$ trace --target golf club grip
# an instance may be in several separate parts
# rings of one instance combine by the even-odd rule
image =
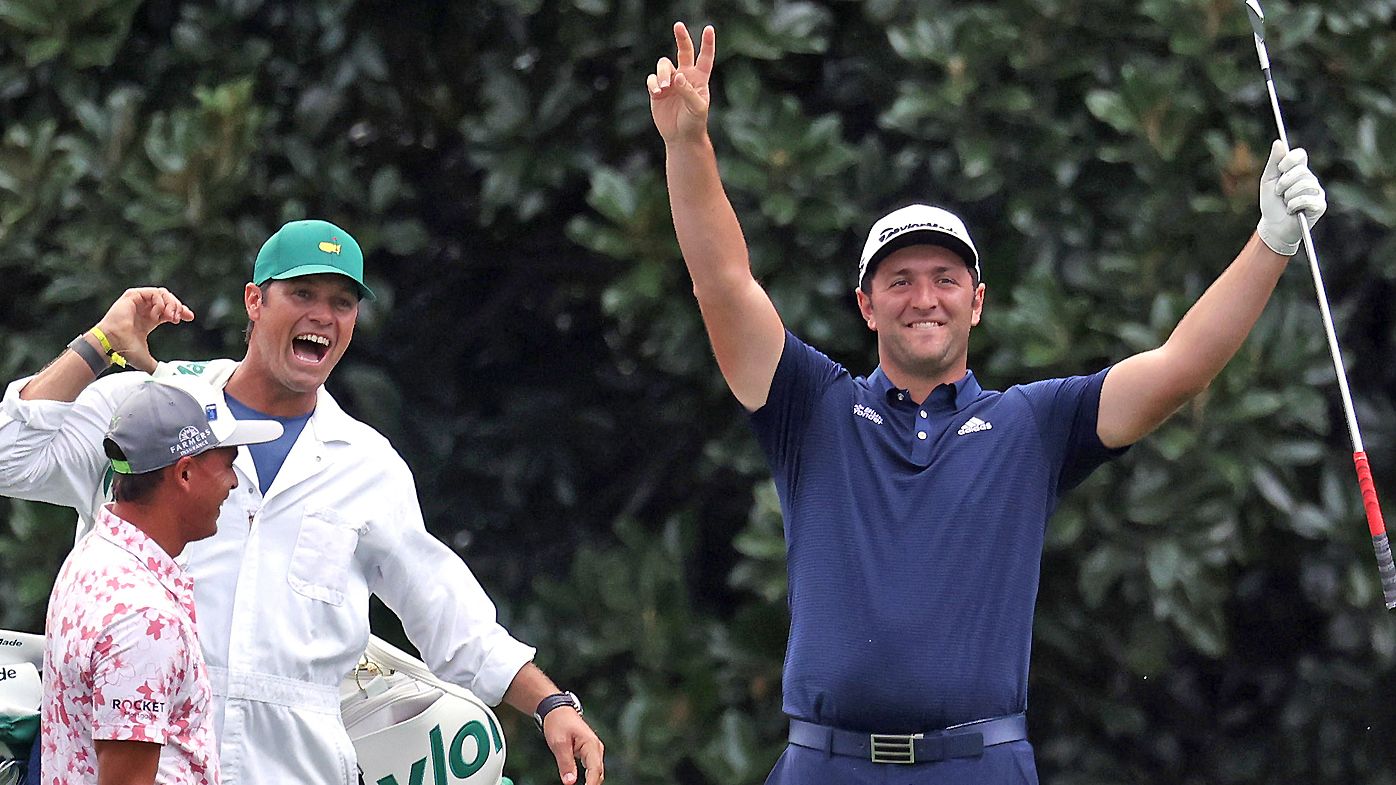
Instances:
[[[1369,528],[1372,537],[1385,537],[1386,531],[1376,491],[1365,451],[1354,452],[1354,460],[1361,494]]]
[[[1385,605],[1389,610],[1396,609],[1396,563],[1394,563],[1367,457],[1364,451],[1354,452],[1354,461],[1358,476],[1359,484],[1380,575]]]
[[[1394,564],[1389,541],[1386,532],[1374,537],[1372,541],[1378,564],[1385,604],[1388,610],[1396,609],[1396,564]]]

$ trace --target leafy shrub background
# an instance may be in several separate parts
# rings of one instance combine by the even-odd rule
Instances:
[[[617,783],[760,783],[783,744],[778,689],[787,615],[778,507],[763,463],[712,361],[669,223],[660,142],[649,121],[643,78],[670,48],[673,19],[719,26],[714,133],[727,184],[752,248],[752,264],[791,327],[854,369],[870,370],[876,353],[851,304],[855,259],[868,223],[891,206],[918,198],[963,212],[983,252],[990,300],[970,360],[990,386],[1094,369],[1156,344],[1248,238],[1272,122],[1241,5],[1230,0],[1076,0],[642,3],[629,0],[450,3],[0,0],[0,372],[7,380],[37,370],[129,284],[165,284],[195,308],[196,323],[157,332],[153,348],[165,358],[237,353],[243,320],[238,294],[259,243],[284,220],[322,216],[350,229],[369,254],[371,284],[380,294],[330,387],[352,412],[386,432],[415,470],[430,527],[469,560],[515,633],[540,646],[540,663],[585,698]],[[1044,780],[1057,783],[1392,782],[1396,630],[1381,604],[1311,283],[1297,261],[1244,350],[1204,396],[1073,495],[1051,524],[1037,617],[1030,720]],[[1392,0],[1296,3],[1267,1],[1270,48],[1293,139],[1309,148],[1332,205],[1316,233],[1379,488],[1396,495],[1392,302],[1396,301],[1396,42]],[[0,500],[0,625],[38,630],[48,589],[70,541],[67,511]],[[524,783],[552,782],[550,757],[522,718],[503,712],[513,746],[509,770]],[[400,641],[393,619],[379,612],[376,627]]]

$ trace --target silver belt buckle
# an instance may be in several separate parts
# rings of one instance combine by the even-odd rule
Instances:
[[[914,742],[916,739],[923,738],[924,734],[870,734],[871,750],[870,758],[873,763],[898,764],[912,764],[916,763]]]

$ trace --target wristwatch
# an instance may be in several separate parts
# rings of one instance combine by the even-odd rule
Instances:
[[[533,716],[535,722],[540,732],[542,733],[544,717],[554,709],[565,706],[572,708],[579,715],[583,714],[582,704],[576,695],[569,691],[563,691],[546,697],[541,700]]]

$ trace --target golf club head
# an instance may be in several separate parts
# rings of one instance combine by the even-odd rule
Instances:
[[[1247,8],[1249,20],[1256,38],[1263,41],[1264,36],[1263,32],[1264,16],[1263,12],[1257,0],[1246,0],[1245,4]]]
[[[1262,71],[1268,74],[1270,65],[1267,51],[1264,40],[1264,14],[1257,0],[1245,0],[1248,17],[1252,28],[1254,41]]]

